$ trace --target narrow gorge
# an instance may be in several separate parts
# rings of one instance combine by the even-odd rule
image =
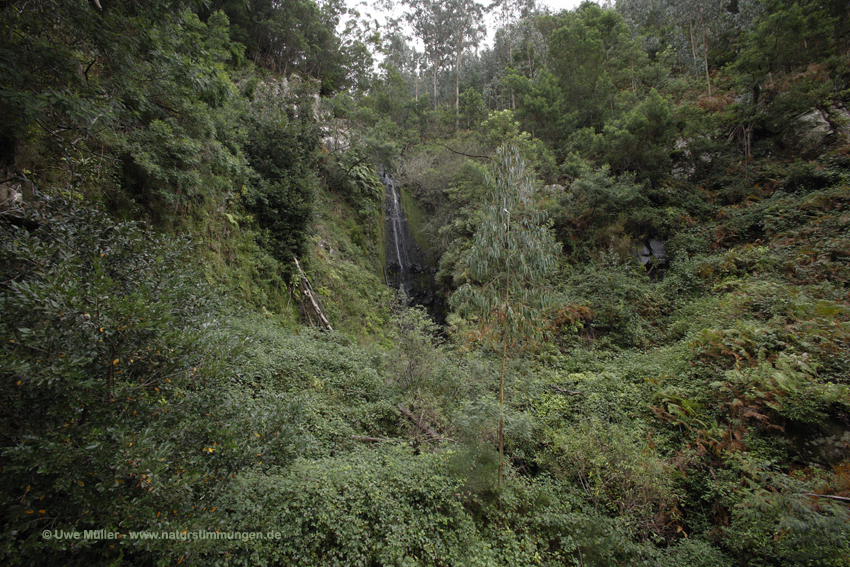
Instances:
[[[402,205],[402,189],[389,174],[383,173],[381,177],[386,189],[384,203],[385,249],[386,258],[385,279],[387,284],[405,294],[409,304],[423,306],[435,321],[441,323],[445,320],[446,299],[436,283],[436,263],[430,256],[417,242],[413,230]]]

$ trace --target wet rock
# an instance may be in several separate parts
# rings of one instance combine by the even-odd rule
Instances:
[[[668,258],[666,248],[663,242],[655,238],[645,240],[638,256],[638,260],[650,274],[653,279],[662,279],[664,270],[668,267]]]
[[[797,456],[797,460],[811,466],[828,466],[840,463],[850,457],[850,426],[839,420],[831,419],[817,426],[796,422],[792,422],[786,425],[786,440],[793,448]]]

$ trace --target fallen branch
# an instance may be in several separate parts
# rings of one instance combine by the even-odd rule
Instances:
[[[554,385],[549,385],[549,387],[559,393],[567,395],[582,395],[582,392],[578,391],[567,390],[558,386]]]
[[[446,149],[455,154],[470,158],[477,159],[482,159],[489,160],[492,158],[490,156],[482,155],[473,155],[465,153],[455,150],[444,144],[431,140],[426,136],[421,136],[425,141],[442,147]]]
[[[371,442],[395,442],[400,441],[396,439],[380,438],[363,436],[355,435],[351,435],[350,438],[357,440]]]
[[[842,502],[850,503],[850,498],[838,496],[809,493],[803,493],[802,496],[807,496],[819,498],[823,498],[830,499]]]
[[[397,407],[400,411],[414,422],[419,429],[428,434],[432,438],[429,440],[446,441],[452,441],[452,440],[441,436],[427,425],[420,420],[416,418],[414,414],[402,404],[400,402]]]
[[[332,327],[316,300],[314,296],[314,293],[310,284],[296,257],[293,258],[300,274],[302,291],[309,300],[313,307],[320,321],[327,330],[333,331]]]

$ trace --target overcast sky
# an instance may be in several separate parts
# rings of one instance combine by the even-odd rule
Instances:
[[[563,10],[569,10],[577,7],[584,0],[536,0],[536,3],[539,8],[548,7],[553,13],[557,13]],[[386,20],[382,14],[376,14],[370,7],[374,0],[346,0],[346,4],[351,7],[355,7],[364,15],[369,15],[377,17],[382,22]],[[488,36],[484,43],[491,45],[492,37],[495,31],[495,25],[492,18],[487,18]],[[475,0],[479,3],[485,5],[490,4],[490,0]],[[396,16],[399,16],[402,9],[400,5],[396,5]],[[601,0],[591,0],[599,3]]]
[[[537,0],[537,4],[540,6],[548,6],[552,11],[556,13],[562,10],[569,10],[578,6],[582,0]]]

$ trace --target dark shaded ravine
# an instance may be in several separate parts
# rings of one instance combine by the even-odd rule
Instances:
[[[409,304],[419,305],[425,308],[434,320],[441,325],[445,323],[446,311],[446,300],[437,285],[435,277],[437,269],[427,261],[427,255],[416,242],[401,205],[400,189],[392,177],[384,172],[382,179],[386,187],[385,200],[385,226],[386,272],[387,284],[396,289],[400,290],[407,296]]]

